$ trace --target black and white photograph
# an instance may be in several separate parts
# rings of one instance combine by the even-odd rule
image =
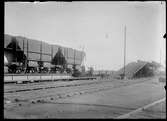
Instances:
[[[22,2],[17,1],[13,2],[6,1],[4,4],[4,56],[3,107],[3,111],[4,119],[166,119],[166,1],[73,1],[69,2],[51,1],[41,2],[37,1],[33,2]]]

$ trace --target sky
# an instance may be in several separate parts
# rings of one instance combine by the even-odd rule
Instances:
[[[85,66],[88,67],[92,66],[96,70],[117,70],[123,67],[124,63],[124,43],[125,33],[124,29],[126,25],[126,64],[130,62],[139,60],[148,61],[152,61],[161,62],[164,66],[166,62],[166,40],[162,37],[166,32],[166,3],[158,1],[150,2],[111,2],[113,1],[105,2],[99,2],[94,2],[34,2],[5,2],[5,23],[4,28],[5,34],[28,37],[28,38],[45,41],[51,44],[56,44],[80,50],[84,50],[86,54],[84,61]]]

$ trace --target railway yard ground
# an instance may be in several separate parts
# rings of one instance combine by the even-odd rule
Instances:
[[[24,118],[28,119],[59,118],[97,118],[121,118],[136,119],[141,118],[162,119],[166,119],[166,92],[164,87],[167,83],[159,81],[159,77],[152,77],[150,78],[144,78],[128,80],[107,79],[85,80],[66,81],[44,82],[35,83],[19,84],[4,84],[4,118],[9,119],[20,119]]]

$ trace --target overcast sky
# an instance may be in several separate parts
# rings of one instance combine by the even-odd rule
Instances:
[[[126,63],[138,60],[138,59],[146,61],[155,61],[160,62],[160,49],[161,51],[161,63],[165,63],[166,54],[165,39],[163,39],[163,36],[166,31],[166,17],[165,2],[97,2],[59,2],[31,3],[5,2],[5,34],[24,36],[30,38],[44,41],[52,44],[52,43],[74,48],[82,50],[83,47],[86,53],[85,64],[87,66],[92,66],[96,69],[101,69],[116,70],[122,67],[124,62],[124,57],[123,53],[124,51],[124,27],[126,24],[127,30],[126,36],[127,44],[127,50]]]

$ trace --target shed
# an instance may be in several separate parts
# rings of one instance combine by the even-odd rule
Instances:
[[[132,62],[126,65],[125,68],[125,77],[129,79],[134,78],[138,78],[142,77],[153,76],[154,74],[155,67],[153,63],[151,63],[143,61],[138,60],[137,62]],[[124,75],[124,67],[115,72],[114,77],[118,77],[122,78],[122,75]]]

